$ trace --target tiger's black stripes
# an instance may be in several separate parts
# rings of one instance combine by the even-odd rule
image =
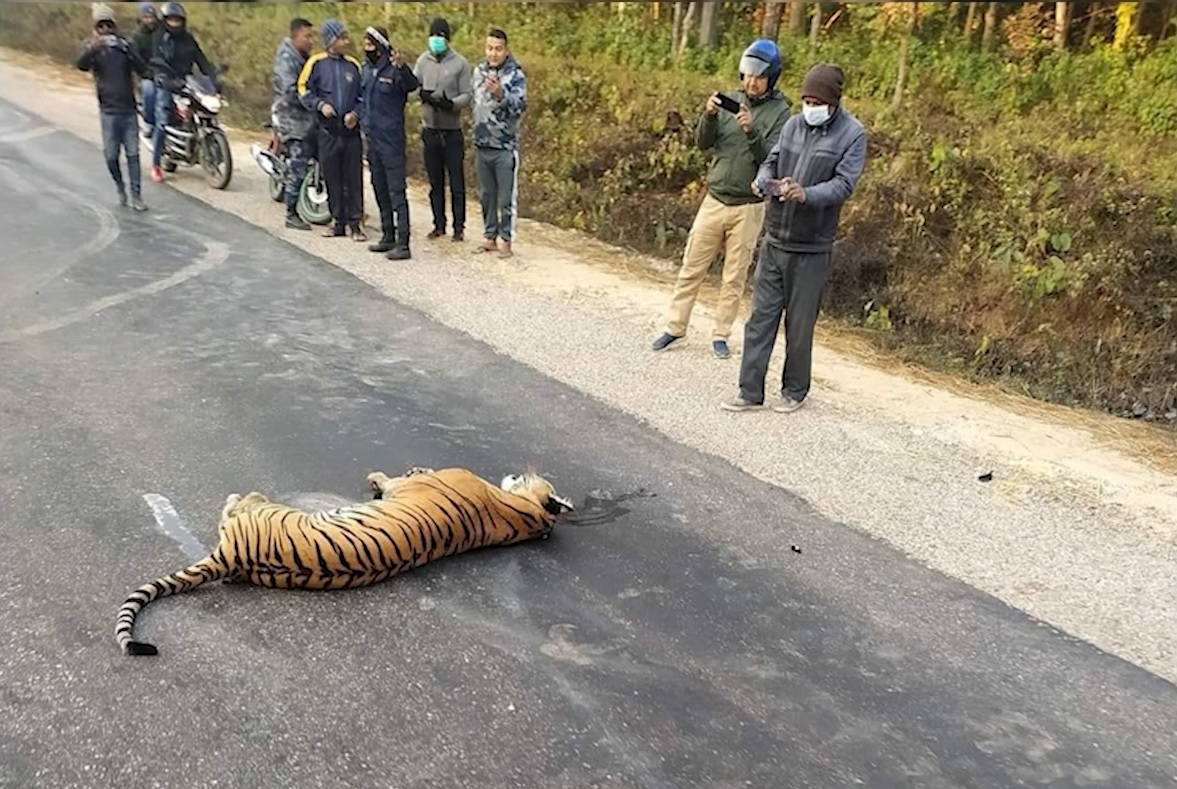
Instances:
[[[492,545],[505,545],[549,536],[557,516],[573,506],[557,495],[549,482],[538,476],[507,477],[500,488],[463,468],[435,471],[416,469],[396,479],[375,471],[368,480],[379,492],[375,500],[329,511],[308,513],[270,501],[260,493],[229,497],[221,514],[218,543],[209,556],[182,570],[150,582],[132,592],[120,607],[116,622],[116,640],[124,654],[156,655],[153,644],[133,641],[134,622],[142,609],[157,599],[194,590],[215,580],[242,581],[271,588],[322,590],[355,588],[372,584],[441,558]]]

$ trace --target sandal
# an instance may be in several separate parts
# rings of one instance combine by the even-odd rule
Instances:
[[[338,237],[345,235],[344,229],[339,227],[334,227],[326,229],[321,236],[327,238]]]
[[[367,241],[368,238],[361,226],[357,226],[352,229],[352,240],[356,242],[362,242]]]

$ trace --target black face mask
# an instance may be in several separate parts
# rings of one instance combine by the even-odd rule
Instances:
[[[369,63],[374,64],[379,60],[380,54],[379,49],[375,49],[371,50],[365,50],[365,57]]]

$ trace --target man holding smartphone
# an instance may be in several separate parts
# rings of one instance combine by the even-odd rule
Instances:
[[[765,377],[783,314],[785,325],[785,358],[781,384],[782,401],[771,408],[778,413],[791,413],[802,407],[810,388],[814,330],[829,271],[831,254],[843,204],[852,195],[866,163],[867,135],[864,125],[841,106],[844,77],[840,66],[819,63],[810,69],[802,83],[802,111],[788,120],[758,173],[752,188],[768,197],[764,239],[755,282],[753,310],[746,324],[738,396],[721,404],[728,411],[762,409],[765,397]]]
[[[708,190],[691,227],[671,304],[666,330],[653,344],[653,350],[662,351],[685,336],[697,294],[713,261],[722,249],[724,259],[721,290],[712,332],[712,349],[717,358],[729,358],[728,339],[739,305],[765,213],[765,200],[751,189],[751,184],[789,115],[791,102],[775,88],[784,64],[778,49],[772,40],[756,40],[745,50],[738,65],[742,89],[729,95],[716,92],[710,97],[695,129],[695,142],[700,149],[714,151],[708,175]]]

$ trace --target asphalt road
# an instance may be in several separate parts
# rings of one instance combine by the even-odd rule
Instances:
[[[0,787],[294,786],[486,787],[1157,787],[1177,785],[1177,688],[911,561],[851,528],[824,520],[787,492],[754,481],[720,460],[681,448],[636,422],[386,297],[340,270],[172,190],[146,186],[147,215],[119,209],[98,149],[0,103],[0,205],[4,227],[0,264],[0,543]],[[116,609],[131,588],[189,563],[184,544],[160,530],[144,495],[166,496],[198,542],[210,546],[224,495],[254,489],[301,502],[364,498],[367,471],[462,465],[493,478],[537,463],[581,509],[551,540],[451,558],[368,589],[325,594],[219,586],[158,602],[140,617],[136,634],[161,648],[158,658],[124,657],[112,638]]]

